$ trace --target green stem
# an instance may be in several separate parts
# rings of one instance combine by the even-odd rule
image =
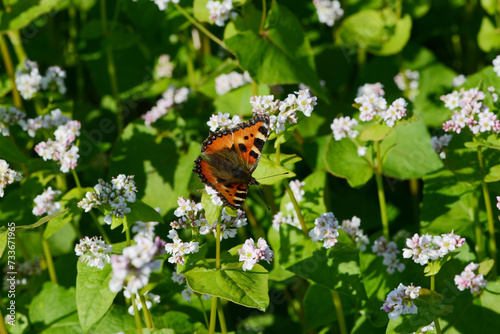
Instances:
[[[78,189],[81,189],[82,188],[81,185],[79,178],[75,170],[73,168],[71,171],[74,179],[75,181],[75,183]]]
[[[380,143],[378,140],[376,143],[376,151],[377,165],[375,170],[375,174],[377,186],[379,202],[380,207],[380,211],[384,237],[389,241],[390,236],[389,229],[388,218],[387,213],[385,196],[383,187],[382,174],[382,166],[380,148]]]
[[[206,313],[204,304],[202,295],[198,294],[196,294],[198,298],[201,305],[202,312],[204,317],[206,327],[209,328],[209,323],[208,318]]]
[[[414,222],[418,227],[420,221],[419,214],[419,186],[418,179],[414,178],[413,178],[409,180],[409,186],[412,199],[413,208]]]
[[[142,325],[139,312],[137,308],[137,306],[135,302],[135,294],[131,294],[131,302],[133,306],[134,310],[134,317],[136,325],[137,331],[140,334],[142,334]]]
[[[127,228],[126,231],[126,239],[127,247],[131,245],[131,239],[130,232],[130,228]]]
[[[141,294],[140,296],[140,300],[142,305],[142,308],[144,316],[146,323],[146,327],[149,328],[154,328],[153,322],[150,311],[149,310],[147,307],[147,304],[144,295]]]
[[[276,147],[276,163],[279,167],[281,162],[280,159],[280,145],[279,143]]]
[[[51,253],[50,248],[48,242],[45,238],[42,237],[42,244],[46,262],[49,273],[50,278],[52,283],[57,284],[58,284],[57,276],[56,273]]]
[[[484,177],[485,173],[484,164],[481,147],[479,145],[478,150],[478,158],[479,164],[483,177],[482,182],[481,180],[483,195],[486,209],[488,224],[488,229],[490,237],[489,239],[490,251],[491,258],[495,261],[494,262],[492,273],[495,278],[497,275],[497,250],[495,236],[495,230],[493,213],[489,191],[487,183],[484,181]]]
[[[479,217],[478,199],[474,196],[470,196],[470,200],[472,201],[473,205],[469,209],[470,220],[474,222],[475,240],[475,249],[479,262],[482,262],[485,256],[484,242],[483,237],[483,233]]]
[[[217,299],[217,305],[219,320],[222,334],[227,334],[227,328],[225,320],[225,317],[223,312],[222,303],[220,299]]]
[[[262,35],[263,33],[266,17],[267,11],[266,4],[266,0],[262,0],[262,10],[261,21],[259,29],[259,35]]]
[[[7,330],[3,315],[2,314],[0,310],[0,333],[8,333]]]
[[[89,211],[91,217],[93,221],[97,227],[100,233],[103,237],[105,241],[107,244],[111,244],[111,241],[105,230],[101,224],[99,222],[94,212],[93,211]]]
[[[19,30],[14,30],[16,31],[10,31],[8,34],[10,40],[14,48],[14,50],[18,59],[18,62],[24,64],[26,59],[27,59],[27,55],[24,49],[21,38]]]
[[[342,334],[346,334],[348,333],[344,315],[343,311],[340,297],[337,291],[331,290],[331,292],[333,299],[334,304],[337,315],[339,325],[340,333]]]
[[[221,225],[222,211],[221,209],[217,219],[216,238],[216,257],[215,270],[220,270],[221,265],[220,262],[220,253]],[[210,317],[210,321],[209,334],[214,334],[215,332],[216,319],[217,311],[217,305],[218,305],[217,301],[218,297],[212,296],[211,313]]]
[[[283,180],[283,183],[288,194],[294,206],[294,208],[297,214],[301,227],[302,230],[305,235],[309,235],[308,229],[307,229],[304,218],[301,211],[297,201],[289,184],[287,180]]]
[[[357,59],[358,68],[358,72],[362,71],[361,70],[364,66],[366,62],[366,50],[363,48],[358,48]]]
[[[22,104],[22,100],[19,92],[16,85],[15,80],[15,73],[12,61],[8,47],[6,41],[5,43],[4,35],[0,34],[0,49],[5,67],[7,73],[11,81],[12,89],[12,95],[15,108],[21,109],[23,108]]]
[[[107,64],[107,68],[110,79],[112,93],[116,104],[117,112],[117,128],[119,134],[121,134],[123,129],[123,117],[122,108],[120,107],[119,98],[118,79],[117,81],[116,69],[113,55],[111,47],[106,43],[105,50],[106,48]],[[104,38],[108,38],[109,36],[106,13],[106,0],[101,0],[100,3],[101,21]]]
[[[435,284],[435,275],[431,275],[430,280],[431,280],[430,283],[431,296],[432,300],[434,298]],[[434,321],[435,326],[437,334],[441,334],[441,330],[439,322],[439,318],[436,318]]]
[[[177,10],[189,21],[207,36],[222,47],[235,56],[234,52],[233,51],[228,49],[222,40],[221,40],[214,35],[195,19],[180,6],[178,4],[172,3]]]

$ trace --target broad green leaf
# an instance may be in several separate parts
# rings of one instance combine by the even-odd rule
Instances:
[[[274,281],[280,282],[288,279],[296,275],[295,274],[283,268],[280,263],[280,237],[279,232],[273,228],[269,228],[267,235],[267,240],[270,246],[274,253],[273,263],[273,267],[269,274],[269,280]]]
[[[302,158],[295,154],[285,154],[281,153],[280,156],[280,165],[284,166],[289,165],[293,165],[298,162],[302,161]],[[276,162],[276,160],[277,154],[273,153],[271,154],[263,154],[262,156],[274,162]]]
[[[332,173],[333,175],[347,179],[348,182],[351,187],[359,187],[367,183],[373,177],[373,169],[363,157],[359,157],[357,153],[357,146],[351,141],[345,138],[340,141],[336,141],[331,138],[325,153],[325,161],[328,172]]]
[[[15,143],[8,137],[1,135],[0,138],[0,158],[4,159],[9,163],[26,163],[29,161],[26,157],[19,149]]]
[[[454,306],[442,304],[443,296],[436,292],[431,292],[430,290],[421,288],[418,299],[413,300],[418,309],[418,313],[410,315],[400,315],[397,320],[390,320],[387,329],[386,333],[396,333],[400,334],[407,333],[409,334],[418,330],[423,327],[428,325],[437,318],[452,312]]]
[[[491,260],[482,261],[484,262],[479,263],[478,274],[481,274],[486,277],[494,265],[494,260],[490,259]]]
[[[393,129],[389,127],[384,123],[378,124],[378,123],[367,127],[360,133],[359,140],[364,141],[379,141],[383,140],[391,131]]]
[[[203,207],[205,212],[205,217],[207,220],[209,224],[214,224],[217,219],[221,217],[223,206],[216,206],[216,205],[212,203],[211,196],[209,195],[204,191],[203,190],[201,201]]]
[[[208,0],[194,0],[193,3],[193,15],[198,21],[203,22],[210,22],[209,17],[210,13],[208,8],[206,6],[208,2]]]
[[[280,165],[277,165],[275,161],[271,161],[265,156],[261,156],[259,163],[256,169],[252,175],[260,184],[266,185],[270,185],[275,184],[285,179],[294,177],[297,175],[288,169]]]
[[[67,289],[50,282],[46,282],[43,286],[42,290],[34,297],[30,305],[29,312],[29,318],[31,323],[42,322],[47,325],[55,321],[73,313],[77,311],[77,306],[75,302],[75,288],[73,287]]]
[[[260,36],[253,30],[238,31],[238,33],[224,40],[226,46],[236,53],[241,66],[248,71],[251,77],[260,84],[274,85],[279,84],[294,84],[303,83],[309,86],[317,96],[327,101],[330,100],[320,85],[314,62],[312,50],[301,24],[294,14],[281,4],[274,2],[268,14],[264,30]]]
[[[249,102],[251,97],[254,95],[252,85],[246,83],[246,85],[239,87],[228,92],[221,96],[218,96],[214,101],[214,106],[218,112],[229,113],[232,115],[239,115],[252,116],[252,107]],[[269,95],[270,90],[268,85],[258,85],[257,95]]]
[[[122,331],[129,333],[129,331],[137,331],[134,319],[127,311],[127,307],[120,305],[112,305],[109,311],[98,323],[94,328],[95,333],[104,333],[108,334],[115,333]]]
[[[321,242],[313,242],[309,236],[304,235],[302,231],[287,224],[280,225],[280,253],[281,265],[288,270],[302,277],[313,281],[324,286],[342,293],[362,299],[366,299],[366,292],[363,285],[359,264],[359,249],[355,248],[349,239],[350,247],[340,242],[328,250],[324,249]]]
[[[438,274],[442,266],[458,254],[458,251],[454,252],[451,252],[447,254],[443,257],[436,260],[433,260],[429,262],[429,263],[424,269],[425,276],[433,276]]]
[[[23,0],[17,2],[12,6],[11,6],[9,11],[0,11],[0,33],[4,33],[8,31],[16,31],[25,27],[41,15],[50,13],[52,9],[59,4],[60,0]]]
[[[482,51],[487,52],[494,51],[498,51],[500,48],[500,34],[497,29],[490,20],[489,16],[483,16],[480,29],[477,36],[477,40],[478,44]]]
[[[61,207],[66,207],[67,209],[64,215],[61,215],[49,221],[44,231],[43,237],[47,239],[55,233],[55,232],[68,223],[73,222],[77,222],[79,218],[83,212],[83,210],[77,206],[77,203],[83,199],[88,191],[93,191],[93,188],[73,188],[64,195],[59,202],[61,203]]]
[[[498,8],[498,2],[494,0],[481,0],[480,2],[482,7],[489,15],[493,15],[497,12]]]
[[[357,49],[364,49],[376,55],[388,55],[395,54],[401,51],[409,40],[412,26],[412,22],[411,18],[408,14],[399,19],[397,18],[396,14],[389,9],[382,10],[363,10],[353,14],[344,19],[338,29],[336,36],[340,44]]]
[[[251,271],[243,271],[241,267],[241,262],[223,262],[221,267],[238,267],[240,268],[214,270],[215,260],[211,259],[206,261],[213,267],[198,266],[185,272],[184,274],[188,284],[191,289],[198,293],[219,297],[250,308],[256,308],[262,311],[266,310],[269,304],[268,287],[268,272],[257,263]]]
[[[81,334],[86,333],[82,329],[78,321],[78,317],[77,313],[73,313],[67,316],[66,316],[55,322],[49,327],[43,330],[42,334],[65,334],[69,333],[76,334]]]
[[[109,285],[112,275],[111,265],[107,265],[102,269],[91,267],[79,260],[77,265],[78,273],[76,283],[76,300],[78,311],[79,320],[83,330],[86,332],[104,316],[111,306],[117,293],[110,291]]]
[[[384,174],[401,179],[418,178],[437,170],[441,168],[443,164],[437,153],[433,151],[428,132],[422,121],[412,123],[404,124],[395,128],[397,135],[396,146],[388,152],[386,158],[383,162],[382,169]]]
[[[156,328],[164,328],[158,333],[186,334],[197,333],[204,334],[209,332],[202,323],[198,322],[189,315],[185,313],[173,310],[161,314],[163,315],[155,317],[153,319]]]
[[[153,221],[156,222],[163,223],[163,219],[161,215],[152,207],[140,200],[136,200],[135,202],[127,204],[131,208],[131,212],[125,215],[127,220],[128,226],[132,226],[136,221],[149,222]]]

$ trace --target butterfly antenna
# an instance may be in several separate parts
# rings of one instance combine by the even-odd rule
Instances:
[[[272,211],[271,210],[264,197],[258,185],[255,184],[256,188],[257,188],[260,195],[264,201],[267,207],[268,211]]]
[[[260,179],[258,180],[262,180],[263,179],[277,176],[289,174],[289,172],[283,172],[285,173],[276,174],[268,176],[258,178]]]

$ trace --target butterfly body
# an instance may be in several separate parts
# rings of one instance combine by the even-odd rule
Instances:
[[[199,156],[195,161],[195,167],[193,171],[197,173],[201,181],[206,185],[217,191],[219,196],[225,205],[237,210],[245,200],[249,185],[256,184],[260,184],[251,176],[258,164],[262,150],[269,133],[269,116],[264,114],[258,114],[252,119],[239,125],[235,128],[231,129],[224,129],[217,132],[210,133],[207,139],[203,142],[201,152],[203,156]]]

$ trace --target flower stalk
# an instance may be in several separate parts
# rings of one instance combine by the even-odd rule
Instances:
[[[379,200],[380,212],[383,229],[383,234],[386,239],[390,241],[390,237],[388,220],[386,204],[385,196],[383,187],[382,174],[382,166],[380,145],[380,141],[376,141],[376,154],[377,164],[375,170],[375,175],[376,179],[378,196]]]
[[[17,109],[22,109],[22,100],[19,92],[16,85],[15,80],[15,73],[11,57],[6,43],[4,37],[4,35],[0,34],[0,52],[1,52],[6,71],[11,81],[12,87],[12,94],[14,105]]]
[[[144,295],[140,294],[140,301],[142,305],[143,315],[144,313],[144,320],[145,318],[147,328],[154,328],[153,322],[150,311],[149,311]]]

